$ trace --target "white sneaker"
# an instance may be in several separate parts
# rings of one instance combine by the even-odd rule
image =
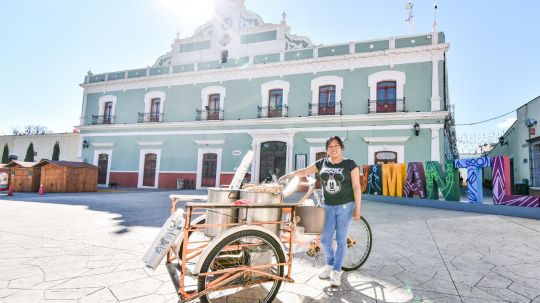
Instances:
[[[341,285],[341,271],[337,272],[338,271],[332,271],[331,275],[330,276],[330,286],[333,287],[340,287]]]
[[[328,265],[325,265],[321,271],[320,270],[319,277],[321,279],[325,279],[329,278],[332,272],[332,266]]]

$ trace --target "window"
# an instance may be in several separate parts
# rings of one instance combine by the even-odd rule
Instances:
[[[274,90],[270,90],[269,94],[268,107],[268,117],[281,117],[282,115],[283,99],[283,89],[272,89]]]
[[[383,81],[377,83],[377,112],[396,112],[396,81]]]
[[[159,98],[153,98],[151,101],[151,103],[149,119],[150,122],[159,122],[160,120],[160,116],[161,108],[160,110],[161,104],[161,99]]]
[[[319,102],[318,115],[335,115],[335,106],[336,86],[334,85],[327,85],[319,87]]]
[[[208,120],[219,120],[220,104],[220,94],[212,94],[208,96],[207,114]]]
[[[374,159],[375,157],[375,164],[397,163],[397,152],[391,151],[378,151],[380,152],[375,152]]]
[[[112,118],[113,106],[113,102],[111,101],[104,103],[103,121],[103,124],[111,124]]]

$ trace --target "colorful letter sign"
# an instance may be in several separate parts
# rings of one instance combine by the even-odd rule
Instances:
[[[426,198],[425,183],[425,174],[424,170],[423,163],[419,162],[410,162],[408,165],[406,178],[404,187],[403,192],[403,197],[413,197],[415,192],[422,198]]]
[[[455,168],[467,168],[468,191],[467,195],[468,195],[469,202],[478,203],[483,203],[482,175],[481,167],[491,167],[491,158],[470,158],[472,159],[455,160]]]
[[[446,161],[444,171],[439,161],[427,161],[425,164],[426,186],[427,195],[428,199],[432,199],[439,200],[439,188],[446,201],[460,201],[460,194],[458,185],[459,179],[459,172],[456,168],[455,170],[453,161]]]

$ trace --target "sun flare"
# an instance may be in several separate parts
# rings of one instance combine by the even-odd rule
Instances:
[[[172,14],[181,18],[198,19],[208,19],[211,17],[214,10],[214,5],[213,0],[157,0],[156,2],[161,10],[168,14]]]

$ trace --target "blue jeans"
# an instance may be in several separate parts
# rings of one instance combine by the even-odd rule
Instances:
[[[323,252],[325,256],[327,265],[332,266],[333,271],[341,271],[347,243],[348,231],[351,224],[355,203],[352,202],[340,205],[324,205],[326,212],[326,220],[322,235],[321,236],[321,241]],[[336,235],[336,249],[334,252],[333,244],[334,232]]]

